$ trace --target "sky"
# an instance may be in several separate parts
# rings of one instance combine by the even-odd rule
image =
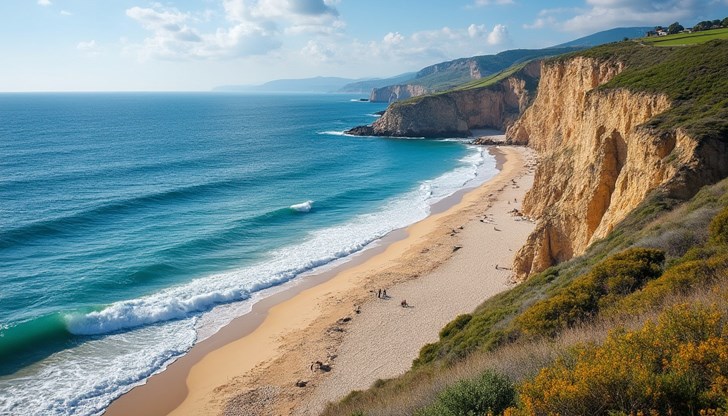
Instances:
[[[273,79],[330,76],[353,78],[386,77],[417,70],[425,66],[456,58],[493,53],[516,48],[544,48],[613,27],[668,25],[676,20],[688,28],[698,21],[728,18],[728,0],[351,0],[1,0],[0,49],[0,91],[206,91],[218,85],[256,85]]]

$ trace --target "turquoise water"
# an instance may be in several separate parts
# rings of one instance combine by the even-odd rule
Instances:
[[[0,413],[43,414],[98,414],[114,398],[125,392],[236,315],[242,314],[263,291],[353,254],[389,232],[425,217],[432,203],[495,172],[493,158],[460,142],[350,137],[339,133],[351,126],[370,123],[383,105],[356,101],[341,95],[127,94],[0,94],[0,403]]]

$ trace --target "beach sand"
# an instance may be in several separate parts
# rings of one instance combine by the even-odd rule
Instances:
[[[424,344],[435,341],[440,328],[459,314],[470,312],[485,299],[509,287],[512,258],[533,228],[532,223],[510,213],[519,207],[524,194],[532,186],[534,162],[530,149],[514,147],[491,148],[498,161],[500,173],[483,185],[462,195],[462,200],[448,209],[433,209],[433,215],[407,228],[407,236],[392,243],[357,264],[349,265],[334,275],[313,279],[307,284],[256,305],[254,311],[197,346],[167,370],[113,403],[107,414],[238,415],[314,415],[321,411],[328,401],[339,399],[354,389],[368,388],[376,379],[393,377],[405,372]],[[389,298],[378,299],[375,292],[384,287]],[[310,369],[315,361],[321,362],[328,371]],[[405,309],[399,305],[404,298],[410,306]],[[305,381],[305,387],[296,387],[296,381]]]

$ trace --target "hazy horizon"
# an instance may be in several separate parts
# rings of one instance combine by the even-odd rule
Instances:
[[[414,6],[401,0],[358,2],[347,0],[178,0],[163,2],[125,0],[102,4],[89,0],[12,0],[0,3],[0,11],[7,20],[0,30],[6,40],[3,49],[5,58],[0,85],[1,92],[204,92],[221,85],[258,85],[275,79],[300,79],[318,76],[352,78],[383,78],[417,70],[434,63],[468,56],[497,53],[507,49],[548,47],[603,30],[619,27],[666,25],[678,20],[688,27],[698,21],[728,17],[728,0],[668,0],[663,2],[614,0],[561,0],[546,7],[539,1],[491,0],[423,1]]]

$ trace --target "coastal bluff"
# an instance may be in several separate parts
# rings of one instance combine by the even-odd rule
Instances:
[[[346,132],[348,134],[366,136],[422,137],[468,137],[471,129],[491,128],[503,130],[515,122],[521,114],[533,101],[535,89],[540,75],[540,63],[534,60],[512,74],[485,86],[455,90],[444,93],[423,96],[391,104],[382,116],[370,126],[358,126]]]
[[[673,108],[674,102],[665,93],[650,93],[619,88],[599,88],[625,70],[625,63],[612,59],[603,60],[577,56],[544,62],[536,99],[519,120],[507,129],[506,138],[515,143],[526,144],[536,150],[540,159],[532,188],[526,195],[523,208],[525,215],[537,219],[537,226],[517,255],[514,264],[514,273],[521,279],[585,252],[592,243],[607,236],[622,220],[654,191],[664,192],[671,197],[683,200],[693,196],[704,185],[715,182],[728,175],[728,168],[724,162],[728,153],[725,141],[698,139],[681,128],[665,130],[656,129],[644,123]]]

